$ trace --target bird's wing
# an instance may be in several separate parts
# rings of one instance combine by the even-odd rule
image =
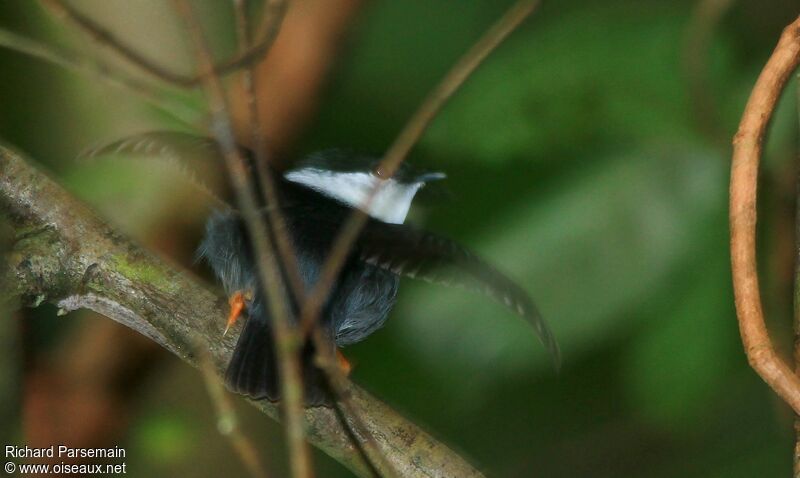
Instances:
[[[201,178],[214,178],[219,176],[222,153],[213,138],[175,131],[148,131],[123,138],[88,149],[79,155],[78,160],[87,161],[102,157],[117,160],[146,160],[175,171],[192,184],[200,191],[224,209],[230,208]]]
[[[149,131],[129,136],[93,147],[79,155],[80,159],[119,154],[134,154],[149,157],[158,157],[169,160],[184,161],[205,156],[213,156],[218,158],[221,154],[219,149],[213,138],[174,131]]]
[[[559,347],[553,334],[530,297],[519,285],[470,251],[449,239],[405,225],[389,224],[371,220],[360,236],[357,246],[361,260],[399,275],[441,284],[464,287],[482,292],[504,304],[531,324],[540,340],[549,352],[558,369],[561,360]]]

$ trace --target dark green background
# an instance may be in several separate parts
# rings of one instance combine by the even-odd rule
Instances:
[[[469,245],[520,281],[535,298],[557,334],[565,359],[559,376],[524,323],[484,297],[424,284],[404,282],[399,303],[385,329],[346,351],[356,364],[354,380],[463,453],[491,476],[698,477],[788,476],[793,446],[791,415],[748,367],[740,346],[732,302],[727,244],[727,195],[729,144],[747,95],[784,26],[800,12],[795,1],[737,1],[714,30],[706,61],[715,136],[707,135],[687,86],[685,39],[694,3],[685,1],[607,0],[548,1],[475,74],[440,115],[410,157],[411,162],[448,172],[447,192],[415,209],[412,220]],[[315,117],[294,154],[335,146],[382,152],[434,84],[510,2],[504,1],[379,1],[367,3],[348,37]],[[71,159],[89,145],[144,130],[175,127],[171,120],[117,91],[3,49],[0,53],[0,137],[34,156],[126,232],[147,242],[157,210],[176,198],[165,179],[144,167],[121,163],[79,165]],[[219,472],[245,473],[215,426],[200,375],[171,358],[151,377],[137,401],[129,432],[119,443],[127,448],[129,476],[219,476]],[[796,85],[792,82],[773,125],[761,189],[760,241],[766,306],[780,349],[787,352],[791,341],[791,283],[784,273],[792,255],[780,254],[780,224],[791,226],[797,135]],[[152,47],[142,36],[180,46],[174,20],[153,0],[125,6],[122,2],[75,1],[145,48]],[[0,4],[1,26],[47,41],[82,47],[81,39],[56,26],[30,1]],[[280,427],[242,405],[243,422],[275,469],[285,466]],[[48,308],[34,317],[37,344],[45,350],[79,320],[56,319]],[[204,11],[221,55],[234,43],[227,4],[220,2]],[[319,453],[319,476],[349,476],[343,468]],[[176,46],[153,53],[185,69],[185,52]],[[145,11],[159,21],[144,22]],[[198,95],[186,104],[201,105]]]

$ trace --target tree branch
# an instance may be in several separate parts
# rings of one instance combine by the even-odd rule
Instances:
[[[46,45],[4,29],[0,27],[0,47],[36,58],[90,78],[99,80],[109,85],[134,94],[153,107],[171,116],[185,125],[196,129],[196,125],[201,118],[198,112],[178,101],[174,101],[169,93],[162,88],[158,88],[117,71],[108,64],[96,59],[92,59],[65,49]]]
[[[267,209],[275,238],[276,251],[287,274],[289,288],[300,304],[305,300],[305,287],[300,276],[300,270],[295,250],[289,239],[283,215],[280,211],[279,201],[273,177],[269,167],[268,149],[257,102],[255,75],[256,68],[251,66],[242,70],[242,92],[249,111],[248,122],[256,159],[256,172],[263,187],[265,203],[275,206]],[[334,405],[342,409],[343,424],[348,424],[352,421],[363,440],[360,444],[365,459],[371,462],[378,471],[374,474],[388,478],[397,476],[380,451],[374,439],[363,425],[357,410],[351,404],[343,382],[347,380],[338,366],[329,366],[335,364],[333,349],[326,340],[319,326],[314,329],[312,336],[316,349],[317,359],[335,395]],[[244,0],[234,0],[237,36],[240,50],[245,50],[250,42],[249,31]]]
[[[9,285],[0,291],[0,302],[16,300],[24,305],[33,306],[45,301],[57,304],[64,312],[87,307],[145,335],[196,368],[199,364],[194,344],[200,342],[208,352],[217,374],[222,375],[235,345],[235,336],[221,337],[227,303],[226,298],[161,260],[112,229],[88,208],[10,149],[0,145],[0,208],[7,216],[14,233],[12,247],[7,256],[8,265],[0,282]],[[450,476],[477,477],[483,476],[462,458],[387,406],[355,386],[348,390],[367,428],[388,460],[400,475],[412,477]],[[369,472],[358,451],[352,444],[332,409],[319,407],[305,410],[307,435],[312,443],[360,476],[369,476]],[[251,402],[272,418],[277,418],[277,406],[267,401]]]
[[[173,72],[168,68],[159,65],[125,43],[112,32],[79,11],[63,0],[42,0],[43,4],[58,14],[69,19],[80,29],[99,43],[111,49],[117,53],[125,60],[156,78],[179,87],[190,88],[202,85],[206,76],[212,73],[222,76],[232,73],[246,66],[260,62],[269,50],[278,32],[282,17],[285,13],[287,5],[287,0],[271,0],[266,3],[263,23],[258,30],[259,39],[256,44],[232,58],[210,66],[210,68],[196,75],[185,75]]]
[[[730,191],[730,220],[732,268],[735,303],[743,345],[750,364],[778,395],[794,409],[795,413],[800,414],[800,379],[776,353],[771,343],[764,319],[759,289],[756,255],[756,193],[759,163],[764,139],[769,121],[786,83],[800,61],[800,16],[793,23],[786,27],[772,55],[759,76],[744,111],[738,131],[734,138]]]
[[[794,369],[796,373],[800,372],[800,170],[795,162],[794,169],[794,218],[793,243],[794,247],[793,256],[794,277],[792,286],[793,294],[792,298],[794,342],[793,347]],[[800,478],[800,415],[795,414],[794,423],[795,443],[793,457],[793,477]],[[797,98],[800,99],[800,84],[796,84],[796,90]],[[800,119],[800,103],[797,112]],[[800,124],[797,124],[798,132],[800,132]]]
[[[725,15],[734,4],[734,0],[700,0],[695,5],[684,34],[682,53],[683,72],[687,85],[692,113],[692,120],[699,130],[708,140],[727,148],[728,134],[721,126],[721,115],[711,74],[712,45],[719,26]]]
[[[305,438],[303,419],[304,390],[300,360],[300,343],[294,330],[291,317],[292,313],[285,287],[267,222],[258,211],[259,202],[253,183],[249,178],[246,163],[237,146],[229,116],[226,95],[219,77],[213,70],[212,58],[202,31],[188,0],[173,0],[175,9],[185,22],[193,44],[199,69],[213,72],[205,77],[203,84],[212,116],[211,129],[220,148],[253,249],[259,277],[275,339],[277,366],[282,401],[281,405],[289,451],[290,465],[293,478],[310,478],[314,475],[311,451]]]

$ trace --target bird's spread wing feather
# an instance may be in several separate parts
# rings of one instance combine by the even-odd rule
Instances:
[[[164,159],[179,161],[195,160],[197,156],[211,156],[218,158],[221,154],[213,138],[174,131],[148,131],[119,139],[109,143],[105,143],[91,148],[80,155],[81,158],[89,158],[117,154],[135,154],[150,157],[160,157]]]
[[[148,131],[119,139],[90,148],[79,155],[79,160],[87,161],[102,157],[117,160],[121,158],[151,161],[158,166],[162,166],[179,174],[216,203],[224,208],[229,207],[203,180],[199,179],[197,173],[206,178],[216,177],[221,173],[220,168],[222,153],[213,138],[174,131]]]
[[[358,249],[361,260],[400,275],[440,284],[464,287],[482,292],[502,303],[531,323],[538,337],[551,355],[556,367],[560,366],[560,351],[556,339],[531,298],[519,285],[470,251],[451,240],[405,225],[388,224],[375,221],[370,221],[359,238]]]

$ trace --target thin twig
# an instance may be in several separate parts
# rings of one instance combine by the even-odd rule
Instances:
[[[350,415],[344,408],[340,401],[334,401],[332,407],[344,429],[350,441],[358,451],[362,457],[368,457],[369,454],[362,445],[362,441],[357,434],[354,427],[350,423],[348,419]],[[371,477],[378,478],[384,478],[384,476],[375,465],[375,464],[368,459],[364,459]],[[335,393],[331,387],[329,387],[329,393]]]
[[[800,17],[786,27],[773,53],[760,74],[745,108],[738,131],[734,137],[730,192],[730,223],[733,284],[737,314],[744,348],[750,364],[778,395],[800,415],[800,379],[776,353],[770,340],[764,320],[758,282],[756,252],[756,194],[759,164],[766,130],[778,100],[791,74],[800,62]]]
[[[269,218],[274,227],[276,242],[298,304],[303,302],[305,295],[304,286],[300,277],[296,253],[288,236],[275,187],[274,178],[269,167],[268,151],[256,100],[257,99],[254,66],[243,69],[242,76],[243,90],[249,110],[249,121],[255,153],[257,172],[264,189]],[[397,474],[385,459],[373,437],[364,424],[346,389],[348,381],[336,362],[333,355],[334,348],[328,342],[317,324],[312,334],[317,354],[317,364],[326,376],[328,382],[343,415],[350,416],[350,421],[344,419],[342,425],[350,430],[351,420],[357,431],[352,433],[354,439],[364,438],[355,444],[358,450],[364,453],[365,461],[379,471],[381,476],[392,477]],[[237,35],[240,43],[239,50],[246,50],[249,40],[248,28],[244,7],[244,0],[234,0]],[[274,16],[276,22],[280,19]]]
[[[280,22],[286,10],[286,0],[272,0],[267,3],[265,15],[265,20],[259,29],[259,41],[249,49],[241,52],[234,57],[217,64],[210,64],[195,75],[185,75],[176,73],[154,62],[125,43],[111,32],[63,0],[41,0],[47,7],[70,20],[97,42],[112,49],[128,62],[156,78],[179,87],[188,88],[199,86],[203,84],[207,76],[211,73],[221,76],[231,73],[249,65],[259,63],[269,50],[277,34]],[[278,18],[277,22],[271,19]]]
[[[238,152],[228,113],[224,92],[218,77],[214,74],[205,76],[206,89],[212,111],[213,124],[212,128],[223,152],[229,172],[256,255],[258,268],[271,316],[277,344],[283,398],[282,403],[286,421],[286,430],[293,476],[297,478],[313,477],[313,469],[310,451],[305,435],[303,415],[303,391],[299,355],[298,341],[290,319],[291,310],[288,304],[279,267],[274,253],[275,249],[267,231],[267,225],[258,212],[258,200],[248,177],[245,162]],[[211,71],[212,62],[203,34],[191,8],[186,0],[175,0],[176,9],[185,20],[190,31],[196,48],[201,71]]]
[[[490,53],[534,11],[539,2],[538,0],[520,0],[513,5],[479,40],[454,66],[430,94],[412,117],[387,151],[382,160],[381,166],[386,176],[391,177],[441,109],[448,100],[469,77]],[[302,333],[307,334],[317,319],[326,297],[338,275],[354,243],[367,221],[368,215],[362,211],[367,210],[382,184],[378,184],[370,193],[361,209],[354,210],[341,229],[337,237],[320,274],[320,278],[312,289],[300,313]]]
[[[288,236],[285,219],[281,211],[274,178],[269,165],[268,149],[261,119],[258,109],[254,65],[250,65],[242,70],[242,89],[248,109],[250,132],[252,138],[256,171],[259,179],[259,183],[263,186],[268,216],[275,234],[275,239],[279,255],[283,262],[284,269],[288,276],[289,284],[298,303],[302,303],[305,296],[304,286],[300,276],[299,264],[292,244]],[[249,33],[244,6],[244,0],[234,0],[237,33],[240,51],[245,51],[249,43]],[[262,22],[262,27],[277,31],[278,26],[270,26],[274,23],[282,21],[283,15],[278,13],[275,9],[267,9]],[[285,1],[277,2],[272,3],[289,3]]]
[[[365,455],[365,460],[379,476],[389,478],[399,476],[395,468],[386,458],[381,451],[373,435],[367,427],[361,416],[361,412],[350,396],[351,382],[340,367],[335,357],[335,347],[326,340],[319,325],[314,325],[311,331],[311,336],[316,349],[315,361],[317,366],[322,370],[344,419],[342,425],[349,430],[358,442],[355,444],[359,451]]]
[[[148,84],[125,75],[99,60],[90,60],[81,55],[74,54],[63,49],[59,50],[6,30],[0,27],[0,46],[27,55],[104,82],[109,85],[129,92],[139,97],[152,106],[166,113],[182,123],[196,130],[199,113],[177,102],[170,101],[170,95],[160,91]]]
[[[695,6],[686,29],[684,45],[682,56],[685,76],[687,81],[693,120],[701,132],[714,143],[727,143],[727,133],[722,130],[718,105],[714,98],[715,91],[712,86],[710,74],[712,62],[710,53],[711,45],[715,32],[721,20],[733,4],[735,0],[700,0]]]
[[[208,352],[204,349],[202,341],[198,340],[196,347],[200,367],[208,393],[216,412],[218,429],[220,433],[228,439],[237,455],[252,477],[259,478],[268,478],[269,475],[261,461],[257,448],[250,439],[241,429],[235,409],[223,384],[217,374]]]

